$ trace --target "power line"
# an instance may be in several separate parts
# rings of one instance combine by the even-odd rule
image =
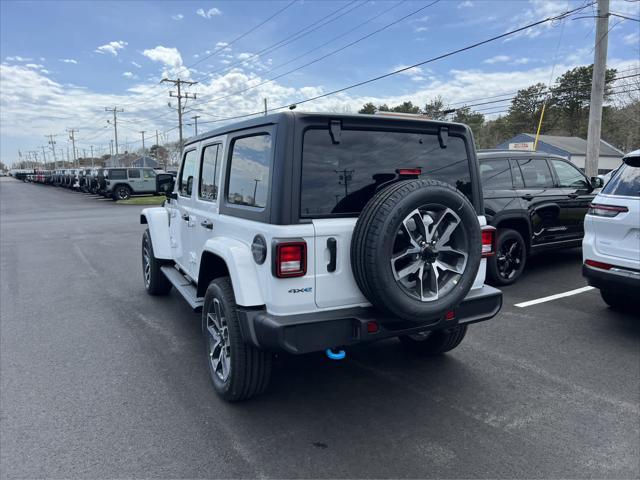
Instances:
[[[300,66],[254,85],[232,93],[203,102],[196,104],[197,105],[201,105],[211,103],[241,94],[271,82],[300,70],[338,53],[385,30],[434,5],[441,0],[435,0],[430,3],[414,11],[363,36],[345,45]]]
[[[335,10],[329,14],[310,24],[283,39],[268,46],[252,54],[248,57],[228,65],[209,72],[207,73],[214,74],[228,71],[238,65],[243,64],[268,52],[272,52],[297,40],[342,17],[354,10],[363,6],[367,1],[361,3],[335,17],[323,23],[322,22],[354,4],[358,1],[353,0],[348,3]]]
[[[121,113],[125,111],[122,109],[117,109],[119,108],[115,106],[111,109],[105,106],[105,111],[114,113],[113,114],[114,138],[115,138],[115,153],[117,156],[118,152],[118,145],[117,124],[117,113]]]
[[[161,81],[164,82],[173,83],[177,88],[177,93],[175,96],[171,90],[170,93],[170,97],[174,97],[178,99],[179,141],[181,147],[183,142],[183,127],[182,129],[183,121],[182,123],[183,108],[182,99],[196,99],[196,94],[191,94],[191,95],[187,92],[182,95],[181,87],[183,84],[187,85],[192,86],[198,83],[198,82],[182,80],[178,78],[174,80],[172,79],[165,78]]]
[[[396,70],[322,94],[299,101],[291,103],[270,109],[270,111],[277,111],[330,96],[393,76],[423,65],[429,64],[437,61],[478,47],[516,34],[539,25],[564,18],[591,5],[589,4],[577,8],[566,11],[561,14],[543,19],[523,26],[518,28],[460,48]],[[223,119],[201,122],[201,124],[208,123],[214,123],[249,117],[256,115],[263,114],[263,111],[229,117]]]

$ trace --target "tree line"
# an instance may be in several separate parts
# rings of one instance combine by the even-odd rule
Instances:
[[[550,89],[541,82],[517,91],[506,110],[495,118],[488,120],[483,111],[492,110],[494,114],[506,103],[479,100],[483,105],[476,111],[469,105],[454,109],[449,107],[445,99],[439,95],[425,103],[423,107],[407,101],[395,106],[366,104],[358,111],[363,114],[373,114],[377,112],[394,112],[420,114],[435,120],[450,120],[467,124],[473,131],[477,148],[492,148],[520,133],[536,133],[543,105],[546,103],[541,133],[545,134],[586,138],[587,133],[593,65],[577,67],[567,71],[558,77]],[[640,78],[637,74],[619,73],[614,69],[608,69],[605,78],[605,105],[603,109],[602,139],[626,152],[637,148],[640,144]]]

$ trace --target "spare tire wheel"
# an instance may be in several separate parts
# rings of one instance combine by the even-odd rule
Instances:
[[[399,181],[379,191],[366,205],[356,223],[351,244],[351,265],[357,284],[368,300],[376,307],[397,318],[418,323],[429,323],[461,304],[473,284],[481,259],[481,233],[476,212],[466,197],[451,186],[440,181],[415,179]]]

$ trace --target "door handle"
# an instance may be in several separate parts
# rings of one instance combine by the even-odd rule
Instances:
[[[190,221],[188,220],[190,219],[189,214],[185,213],[184,212],[181,216],[182,219],[186,221]]]
[[[202,220],[204,221],[201,221],[200,225],[205,228],[211,230],[213,229],[213,224],[212,222],[207,220]]]
[[[529,201],[533,200],[534,197],[530,194],[526,194],[521,197],[521,198],[525,200]]]
[[[572,193],[568,195],[568,197],[574,199],[578,197],[580,195],[576,193]]]
[[[336,269],[336,258],[337,256],[336,251],[336,247],[337,243],[335,238],[331,237],[331,238],[327,239],[327,247],[329,251],[330,257],[329,262],[327,265],[327,272],[334,272]]]

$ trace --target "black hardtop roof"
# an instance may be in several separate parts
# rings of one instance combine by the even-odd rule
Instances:
[[[235,123],[227,124],[216,129],[189,138],[185,141],[185,145],[191,144],[209,138],[237,131],[270,124],[277,124],[281,122],[286,118],[292,119],[315,118],[348,119],[360,120],[367,119],[374,119],[380,123],[393,124],[403,124],[416,126],[427,123],[431,125],[446,126],[454,126],[469,129],[466,125],[460,123],[432,120],[428,120],[420,117],[383,115],[374,115],[328,112],[320,112],[316,113],[296,111],[286,111],[255,117]]]
[[[483,149],[477,151],[478,160],[508,158],[547,158],[551,157],[566,160],[566,158],[558,155],[542,152],[516,150],[494,149]]]

